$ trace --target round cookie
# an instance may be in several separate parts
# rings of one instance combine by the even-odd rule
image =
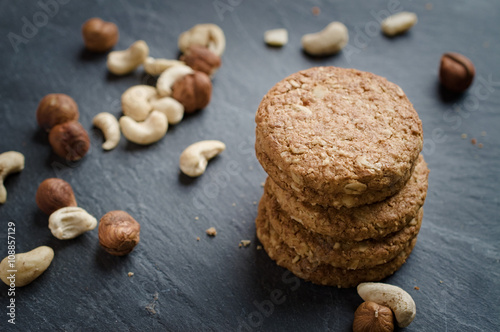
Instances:
[[[317,284],[334,286],[346,288],[357,286],[360,282],[379,281],[391,275],[401,267],[406,261],[416,243],[417,238],[415,237],[404,250],[394,259],[384,264],[366,269],[349,270],[334,267],[328,264],[314,264],[295,253],[294,250],[282,242],[269,224],[265,216],[265,209],[259,206],[259,213],[256,220],[256,225],[257,235],[265,250],[271,259],[275,260],[278,265],[287,269],[299,277]]]
[[[293,190],[298,197],[311,203],[338,207],[352,207],[379,201],[395,193],[402,188],[409,177],[423,144],[422,124],[412,105],[400,87],[377,75],[352,69],[332,67],[314,67],[291,75],[275,85],[262,99],[256,115],[256,154],[265,171],[285,190]]]
[[[299,223],[291,219],[280,207],[275,198],[264,192],[263,201],[267,212],[266,216],[270,225],[284,243],[295,250],[297,254],[313,263],[322,263],[349,270],[369,268],[386,263],[399,255],[408,245],[411,240],[416,237],[420,229],[424,210],[420,209],[416,217],[402,229],[379,240],[370,239],[356,242],[339,242],[337,239],[309,231]]]
[[[293,194],[282,189],[268,176],[265,185],[265,192],[275,197],[281,207],[291,218],[300,223],[307,229],[316,233],[336,238],[340,241],[361,241],[367,239],[379,239],[404,228],[409,222],[413,220],[424,203],[427,192],[429,171],[421,154],[411,178],[399,192],[383,201],[368,205],[351,208],[345,208],[338,209],[331,207],[324,207],[299,201]]]

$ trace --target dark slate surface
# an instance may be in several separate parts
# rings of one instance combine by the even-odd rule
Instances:
[[[349,331],[355,308],[362,302],[355,290],[320,287],[296,279],[273,263],[256,245],[254,221],[265,175],[254,156],[254,114],[262,96],[275,82],[296,71],[317,65],[334,65],[372,71],[402,86],[422,118],[425,135],[424,154],[431,170],[424,221],[417,246],[402,270],[386,280],[409,291],[418,306],[418,315],[407,331],[497,331],[500,324],[500,245],[499,191],[500,131],[499,3],[494,1],[433,1],[431,10],[425,1],[302,1],[292,4],[288,1],[217,0],[213,1],[59,1],[58,8],[46,22],[37,1],[16,2],[0,1],[1,74],[0,87],[0,152],[15,150],[26,154],[26,170],[7,179],[8,202],[0,208],[0,257],[7,254],[7,221],[15,221],[17,251],[24,252],[45,244],[55,249],[55,258],[49,269],[34,283],[16,291],[16,326],[6,324],[7,286],[0,287],[0,330],[20,331],[150,331],[321,330]],[[102,135],[90,125],[94,115],[105,110],[120,116],[120,93],[134,84],[153,82],[140,71],[120,79],[107,74],[105,57],[84,52],[80,35],[80,24],[93,15],[118,23],[121,34],[117,49],[124,49],[137,39],[147,40],[153,57],[177,57],[176,36],[196,23],[213,22],[222,27],[228,40],[222,68],[215,77],[212,103],[206,109],[170,129],[163,141],[143,148],[122,139],[118,148],[110,152],[101,151]],[[43,179],[58,176],[71,183],[80,205],[99,219],[107,210],[125,209],[141,223],[141,242],[133,253],[123,258],[109,256],[98,247],[97,229],[71,241],[56,240],[47,228],[47,217],[38,211],[34,198],[37,186]],[[68,163],[52,155],[46,135],[38,129],[35,118],[37,103],[45,94],[59,91],[71,95],[80,106],[81,122],[91,135],[91,152],[79,163]],[[460,96],[451,96],[440,90],[436,75],[440,57],[445,51],[457,51],[473,59],[478,74],[471,90]],[[313,59],[300,52],[300,36],[319,30],[334,19],[346,23],[352,40],[340,55],[322,59]],[[178,156],[186,146],[201,139],[218,139],[227,143],[227,151],[211,163],[203,176],[193,181],[178,173]],[[419,23],[406,35],[390,40],[376,31],[378,12],[390,9],[393,4],[418,14]],[[286,27],[290,34],[290,43],[281,49],[266,47],[262,40],[265,29]],[[23,37],[23,24],[34,19],[40,26],[36,32],[24,31],[26,40],[14,49],[7,36],[11,32]],[[208,238],[203,232],[212,225],[218,229],[217,238]],[[252,239],[251,247],[239,249],[238,244],[241,239]],[[322,9],[319,17],[311,14],[313,5]],[[481,149],[470,143],[472,137],[485,146]]]

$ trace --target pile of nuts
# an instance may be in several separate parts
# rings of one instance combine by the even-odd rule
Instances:
[[[221,65],[221,56],[225,48],[225,37],[223,31],[215,24],[199,24],[179,36],[178,46],[183,53],[179,60],[161,59],[156,59],[149,56],[149,48],[146,42],[142,40],[134,42],[128,49],[109,53],[107,61],[107,67],[110,72],[116,75],[125,75],[135,70],[142,64],[146,73],[158,77],[156,87],[145,85],[132,86],[123,93],[121,100],[123,115],[118,122],[123,134],[128,140],[137,144],[148,145],[156,142],[165,136],[169,124],[174,125],[181,121],[185,113],[192,113],[207,106],[211,99],[212,83],[210,79]],[[110,117],[109,112],[104,115],[100,113],[94,120],[94,124],[103,130],[107,142],[109,136],[108,131],[116,132],[117,125]],[[108,149],[117,146],[111,143],[106,143]]]
[[[358,293],[365,302],[361,304],[355,312],[353,326],[353,332],[389,332],[394,331],[393,312],[398,326],[402,328],[406,327],[414,320],[416,313],[416,306],[411,296],[405,291],[399,287],[383,283],[366,282],[358,285],[357,289]]]
[[[49,132],[49,141],[54,152],[60,157],[70,161],[76,161],[81,159],[87,152],[90,146],[90,140],[86,131],[78,121],[79,115],[78,107],[75,101],[69,96],[65,94],[55,93],[45,96],[40,102],[36,111],[36,115],[39,126],[43,129]]]

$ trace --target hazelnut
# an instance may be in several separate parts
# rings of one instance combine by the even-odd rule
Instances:
[[[115,210],[117,211],[111,211],[107,213],[101,218],[98,229],[98,233],[100,245],[110,254],[118,256],[122,256],[130,253],[139,242],[140,238],[140,224],[125,211]]]
[[[67,182],[61,179],[55,178],[50,178],[43,181],[39,186],[36,195],[36,202],[38,206],[45,214],[50,215],[57,210],[66,207],[76,207],[77,203],[71,185]]]
[[[390,308],[380,305],[374,302],[367,301],[361,304],[357,309],[354,315],[353,332],[390,332],[394,330],[394,321],[393,314]]]
[[[475,68],[471,60],[464,56],[458,53],[444,53],[441,58],[439,77],[442,85],[449,90],[455,92],[464,92],[471,84],[475,75]]]
[[[48,131],[56,125],[70,121],[76,121],[79,117],[79,113],[77,104],[69,95],[56,93],[46,95],[39,103],[36,113],[37,121],[40,127]]]
[[[203,46],[193,44],[186,50],[185,54],[180,57],[180,60],[183,61],[194,70],[200,71],[210,76],[214,74],[221,65],[221,58],[207,48]]]
[[[175,82],[172,88],[172,97],[181,103],[184,107],[186,113],[191,113],[208,105],[210,101],[212,89],[212,84],[208,75],[200,71],[196,71],[192,74],[186,75]]]
[[[49,140],[50,144],[57,155],[70,161],[75,161],[81,159],[88,151],[90,144],[89,136],[81,124],[75,121],[71,121],[61,124],[59,124],[52,128],[49,134]]]
[[[91,18],[85,22],[82,26],[82,32],[84,43],[87,49],[93,52],[105,52],[111,49],[117,42],[119,38],[119,33],[118,28],[115,24],[111,22],[107,22],[99,18]]]

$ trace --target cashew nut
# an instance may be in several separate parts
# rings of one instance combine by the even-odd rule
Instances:
[[[108,54],[107,63],[108,70],[112,73],[116,75],[124,75],[130,73],[143,63],[149,54],[149,48],[145,41],[140,40],[133,43],[128,49],[120,51],[113,51]]]
[[[282,46],[288,43],[288,31],[285,29],[272,29],[274,30],[269,30],[264,33],[264,40],[266,44],[273,46]]]
[[[153,107],[153,109],[161,112],[166,115],[169,124],[175,124],[179,123],[182,119],[184,114],[184,106],[178,101],[173,98],[169,97],[158,98],[154,97],[150,102]]]
[[[174,66],[164,71],[159,77],[157,81],[157,85],[156,87],[159,95],[163,97],[169,96],[173,93],[171,89],[174,83],[181,78],[189,74],[194,73],[194,70],[190,67],[186,65],[177,65],[179,66]]]
[[[160,58],[156,59],[151,57],[147,57],[143,65],[146,72],[147,73],[154,76],[160,75],[162,72],[170,68],[171,67],[178,65],[183,65],[184,63],[183,61],[166,59]]]
[[[4,185],[4,180],[9,174],[22,171],[24,168],[25,160],[24,155],[18,152],[12,151],[8,151],[0,154],[0,204],[5,203],[7,197],[7,193],[6,189]]]
[[[214,140],[205,140],[193,144],[187,147],[182,153],[180,157],[180,168],[183,173],[194,178],[203,174],[207,166],[208,161],[219,154],[224,151],[226,147],[224,143],[220,141]]]
[[[214,24],[199,24],[194,26],[189,30],[182,33],[179,37],[178,42],[178,46],[180,50],[184,53],[188,49],[190,45],[199,45],[204,46],[220,57],[224,53],[225,47],[226,42],[224,33],[220,27]]]
[[[105,150],[111,150],[115,148],[118,144],[120,140],[120,131],[119,124],[116,118],[111,113],[103,112],[96,115],[93,119],[93,125],[102,130],[105,140],[101,147]]]
[[[129,88],[123,93],[121,98],[122,108],[124,115],[128,116],[137,121],[144,121],[152,110],[152,106],[149,101],[149,100],[156,95],[157,91],[154,87],[146,85],[137,85]]]
[[[49,266],[54,256],[54,252],[50,247],[44,246],[40,246],[28,252],[16,254],[13,260],[11,255],[6,257],[0,262],[0,278],[5,284],[10,285],[14,283],[16,287],[21,287],[29,284],[42,274]],[[8,270],[15,270],[15,279],[10,278],[13,273]]]
[[[348,43],[348,31],[346,26],[340,22],[332,22],[320,32],[304,35],[301,40],[303,49],[310,55],[318,56],[329,55],[337,53]]]
[[[49,218],[49,228],[55,237],[62,240],[72,239],[84,233],[93,229],[97,226],[97,220],[83,209],[78,207],[64,207],[51,214]]]
[[[357,288],[358,293],[364,301],[370,301],[389,307],[394,312],[397,323],[398,321],[398,326],[403,328],[409,325],[413,320],[416,314],[416,308],[415,303],[411,296],[405,291],[397,286],[381,283],[366,282],[358,285]]]
[[[129,116],[124,116],[120,118],[119,122],[123,134],[128,140],[137,144],[146,145],[159,141],[166,134],[168,127],[167,117],[161,112],[154,110],[150,114],[145,120],[144,122],[137,122]]]
[[[394,36],[405,32],[411,28],[411,27],[417,23],[417,16],[415,13],[407,12],[401,12],[394,15],[390,16],[383,20],[381,24],[381,28],[384,34],[388,36]]]

